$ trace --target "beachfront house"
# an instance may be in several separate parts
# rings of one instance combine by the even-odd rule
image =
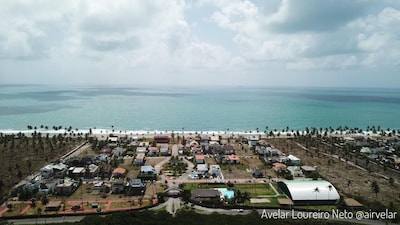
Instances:
[[[159,136],[154,136],[154,141],[157,143],[164,143],[168,144],[170,139],[169,136],[165,135],[157,135]]]
[[[248,143],[249,147],[253,147],[257,145],[259,141],[259,137],[254,135],[252,136],[250,136],[248,140]]]

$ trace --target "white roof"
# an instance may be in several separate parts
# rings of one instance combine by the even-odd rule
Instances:
[[[295,156],[290,154],[290,155],[286,157],[292,161],[300,161],[300,159],[299,158]]]
[[[144,165],[146,166],[141,166],[141,172],[155,172],[155,170],[152,166]]]
[[[83,173],[85,170],[85,168],[83,167],[75,167],[72,172],[73,173]]]
[[[118,137],[109,137],[109,140],[113,142],[117,142],[118,141]]]
[[[290,193],[290,197],[293,201],[306,200],[314,201],[317,200],[336,200],[340,198],[339,194],[334,186],[330,182],[323,180],[304,180],[300,181],[294,180],[286,180],[281,182],[286,186]]]
[[[197,167],[197,171],[208,171],[208,167],[207,164],[198,164]]]
[[[147,147],[137,147],[136,152],[139,153],[145,153],[147,151]]]

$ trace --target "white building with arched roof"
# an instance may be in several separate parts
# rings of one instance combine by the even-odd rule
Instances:
[[[278,183],[279,188],[293,201],[294,205],[320,205],[335,204],[340,197],[340,196],[335,187],[329,182],[325,180],[285,180]]]

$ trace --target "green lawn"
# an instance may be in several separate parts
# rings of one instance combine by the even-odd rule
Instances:
[[[235,184],[234,187],[235,190],[239,190],[242,192],[249,192],[251,197],[253,198],[258,197],[262,197],[274,195],[276,194],[273,189],[268,185],[270,184]]]

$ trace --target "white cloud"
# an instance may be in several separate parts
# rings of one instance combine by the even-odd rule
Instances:
[[[61,80],[59,74],[64,74],[70,80],[104,81],[109,79],[110,73],[114,79],[131,81],[146,80],[151,83],[154,79],[166,81],[194,77],[201,80],[204,73],[215,79],[225,80],[229,78],[233,82],[251,81],[250,75],[258,85],[263,77],[270,81],[269,77],[278,74],[319,71],[366,70],[370,68],[391,67],[400,65],[400,4],[390,0],[379,2],[367,0],[346,1],[290,0],[255,1],[249,0],[174,0],[170,1],[158,0],[122,0],[118,1],[98,0],[67,0],[63,1],[43,0],[32,1],[18,0],[3,0],[0,9],[0,79],[9,74],[24,74],[31,71],[19,65],[29,65],[38,78],[46,81],[54,77],[54,83]],[[8,76],[15,80],[19,77]]]

